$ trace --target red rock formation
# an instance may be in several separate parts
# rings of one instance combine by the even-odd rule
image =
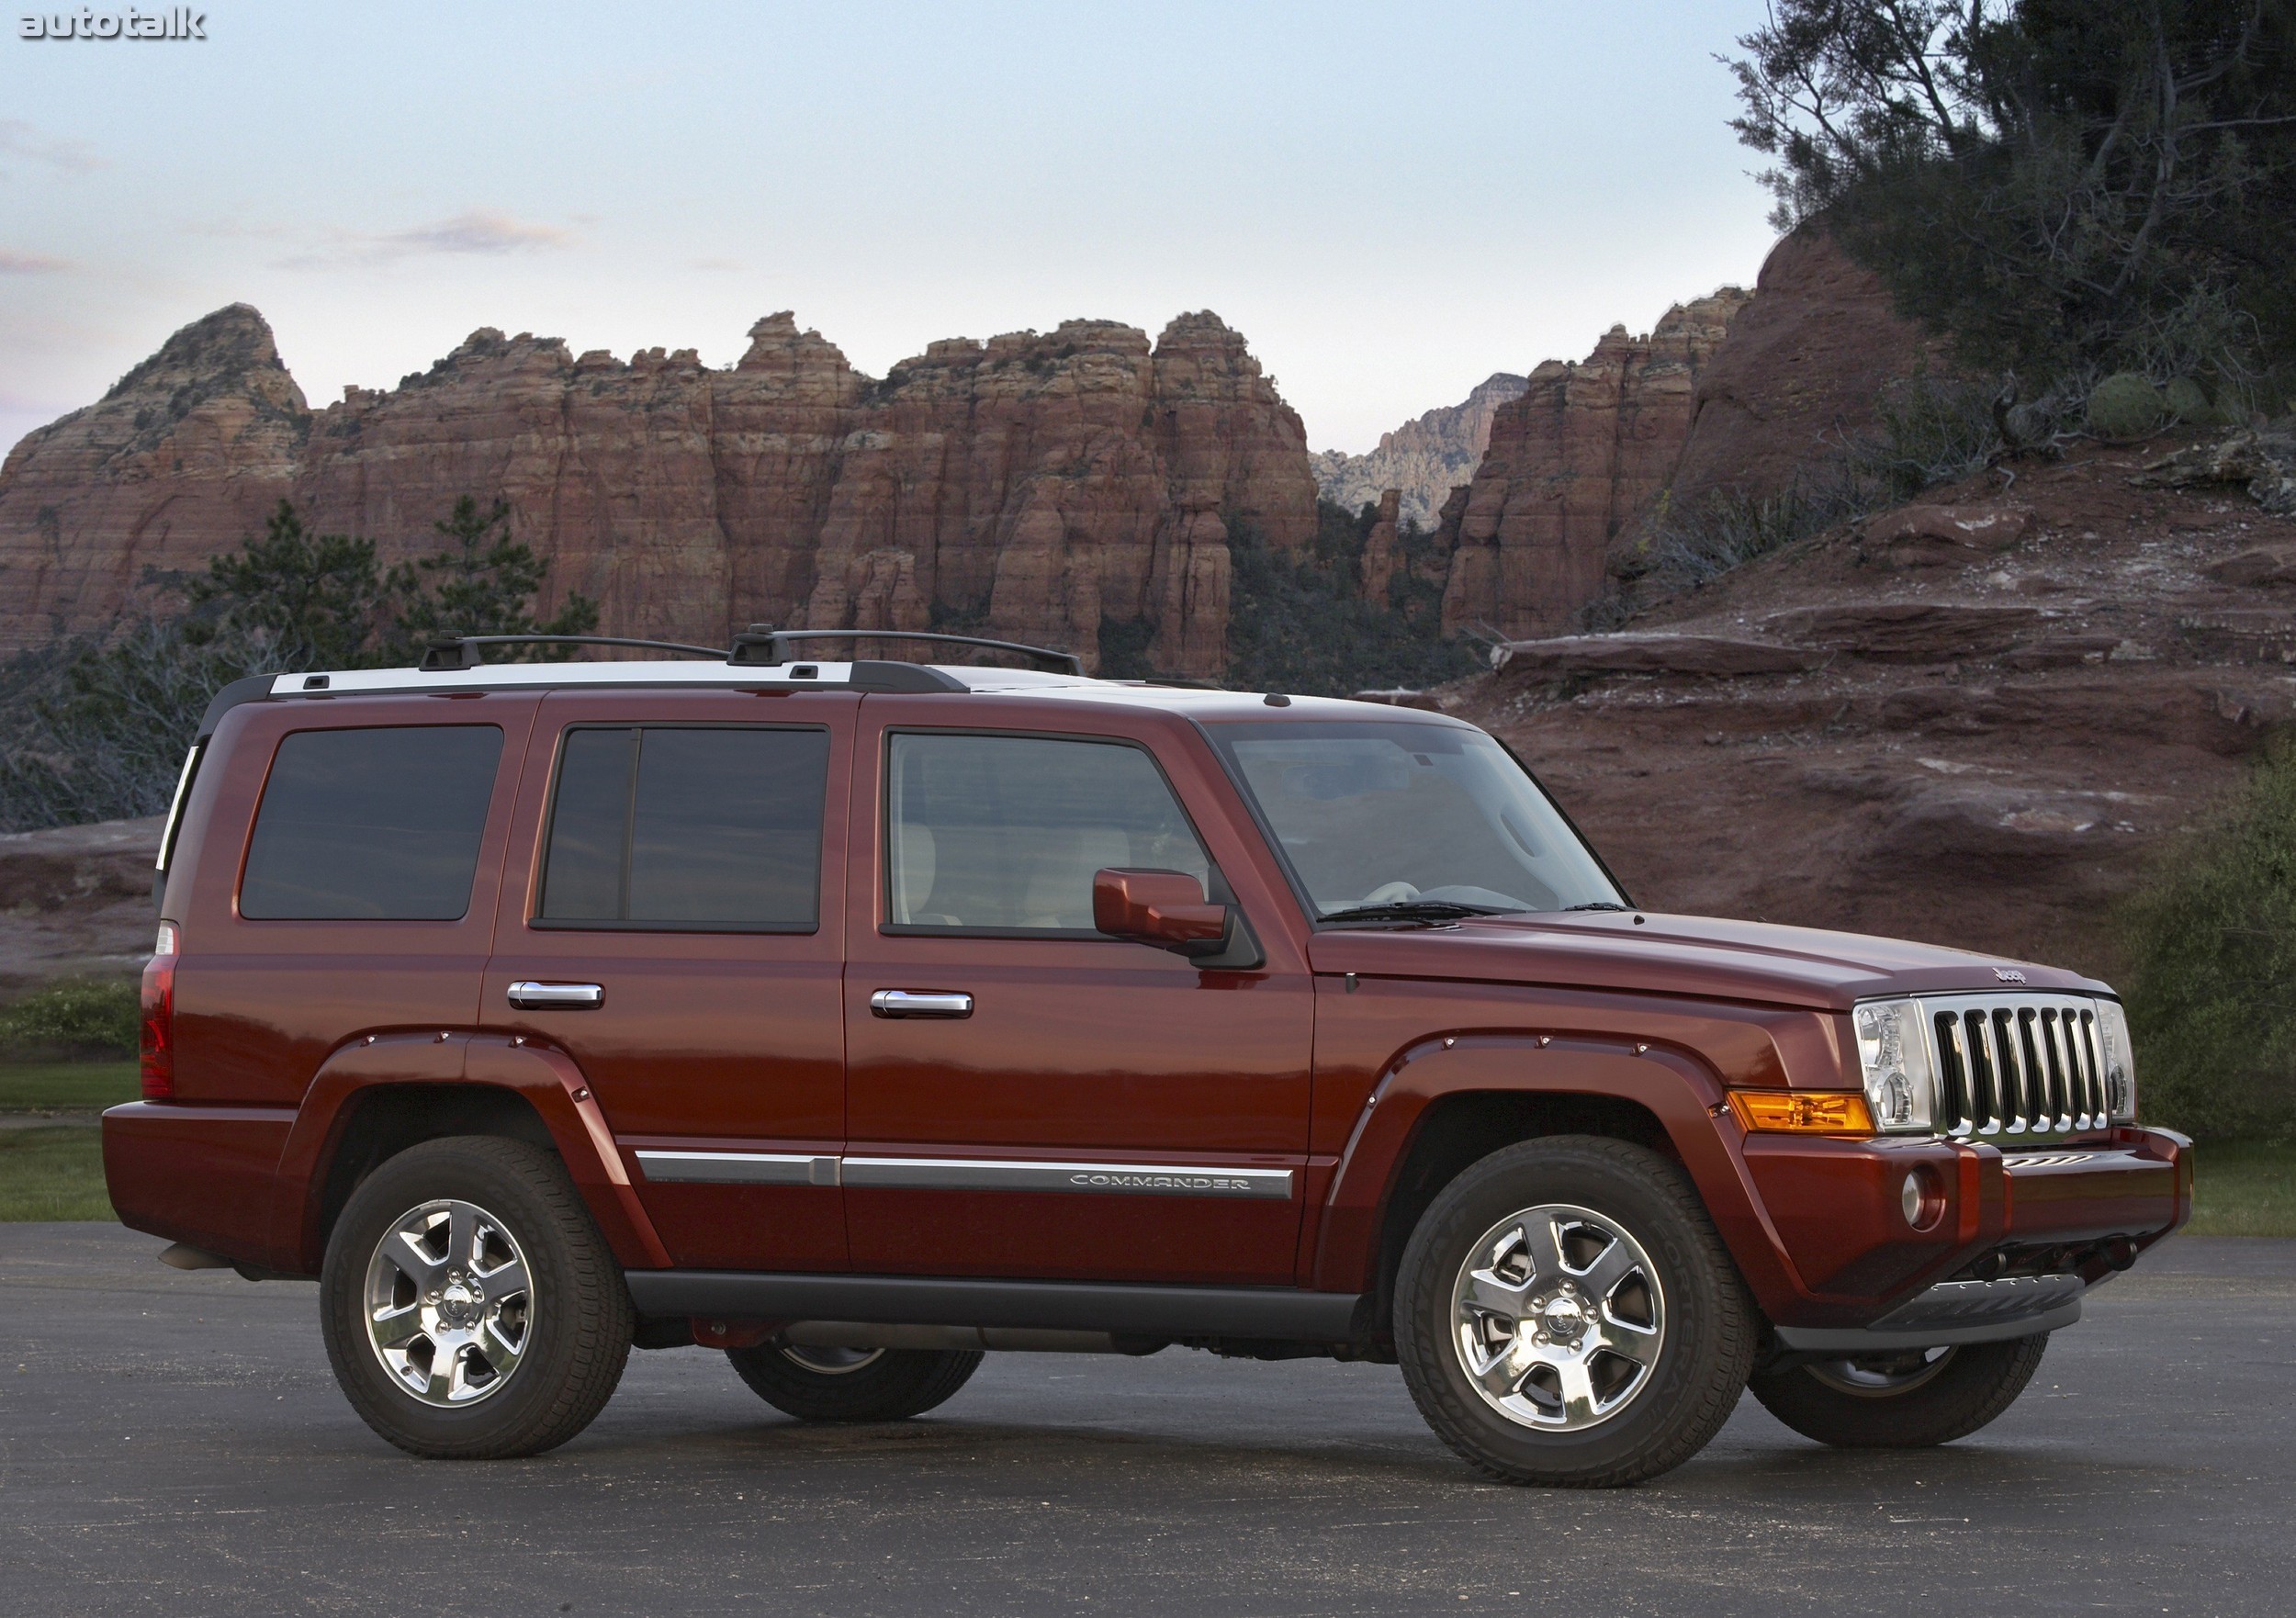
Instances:
[[[1636,338],[1615,326],[1583,364],[1545,363],[1533,372],[1527,392],[1495,413],[1489,449],[1471,483],[1445,505],[1439,539],[1453,556],[1443,611],[1446,632],[1480,624],[1509,636],[1544,635],[1564,628],[1574,612],[1602,591],[1613,544],[1637,522],[1671,475],[1690,429],[1696,379],[1714,354],[1748,295],[1729,288],[1670,310],[1648,337]]]
[[[107,624],[118,613],[148,568],[185,571],[262,525],[264,515],[290,487],[310,421],[304,398],[278,359],[271,331],[253,308],[234,304],[181,330],[99,400],[26,436],[0,466],[0,652],[46,640],[59,627],[81,629]]]
[[[1377,603],[1389,600],[1396,559],[1401,490],[1389,488],[1380,494],[1376,520],[1366,536],[1362,562],[1362,590],[1366,599]]]
[[[431,526],[465,492],[508,500],[512,532],[551,563],[550,590],[591,594],[610,631],[715,643],[752,620],[827,627],[926,629],[937,617],[1096,655],[1102,619],[1150,624],[1156,665],[1177,673],[1216,674],[1224,664],[1231,520],[1250,522],[1270,545],[1297,548],[1313,534],[1315,492],[1300,421],[1264,378],[1241,337],[1207,312],[1176,318],[1154,348],[1134,327],[1072,320],[1052,332],[937,343],[873,384],[785,312],[758,322],[744,357],[728,372],[703,367],[693,352],[571,355],[561,342],[482,329],[429,371],[308,414],[254,311],[235,308],[186,329],[104,401],[28,438],[0,480],[0,648],[104,624],[125,605],[147,562],[188,568],[239,542],[284,493],[321,529],[374,537],[387,561],[424,554],[436,545]]]
[[[1889,294],[1877,276],[1855,264],[1822,231],[1804,230],[1786,237],[1771,252],[1759,275],[1754,295],[1697,377],[1694,420],[1672,477],[1671,500],[1678,509],[1693,509],[1719,490],[1761,498],[1783,491],[1811,461],[1874,425],[1875,400],[1888,383],[1942,362],[1942,350],[1894,313]]]

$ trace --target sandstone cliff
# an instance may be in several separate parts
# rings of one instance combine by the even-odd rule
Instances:
[[[0,465],[0,653],[44,640],[56,629],[101,626],[120,610],[147,567],[186,570],[260,525],[264,515],[293,485],[310,421],[303,396],[279,361],[269,328],[252,307],[233,304],[174,334],[154,355],[124,376],[100,401],[28,434]]]
[[[1719,491],[1762,498],[1781,492],[1807,465],[1874,426],[1874,403],[1888,384],[1927,366],[1942,367],[1942,346],[1895,314],[1887,290],[1876,275],[1853,263],[1823,233],[1804,230],[1781,240],[1761,266],[1753,295],[1697,377],[1693,419],[1671,482],[1671,500],[1679,509],[1692,509]]]
[[[1391,489],[1400,493],[1399,522],[1430,529],[1452,489],[1469,480],[1489,443],[1493,417],[1502,406],[1521,396],[1528,386],[1527,377],[1498,372],[1480,384],[1460,404],[1432,410],[1384,435],[1375,450],[1358,456],[1328,450],[1313,456],[1313,469],[1322,497],[1354,512]]]
[[[1488,448],[1469,486],[1454,492],[1443,509],[1438,543],[1452,555],[1443,609],[1446,631],[1482,625],[1509,636],[1548,633],[1562,628],[1576,610],[1602,591],[1612,544],[1645,513],[1673,473],[1690,433],[1698,377],[1716,354],[1749,295],[1728,288],[1670,310],[1646,337],[1615,326],[1582,363],[1546,362],[1533,372],[1524,395],[1496,410]]]
[[[431,524],[464,492],[509,501],[512,532],[551,562],[550,590],[592,595],[610,631],[716,643],[752,620],[821,627],[919,628],[944,622],[1096,654],[1102,620],[1148,625],[1158,668],[1213,675],[1224,665],[1230,521],[1250,522],[1277,546],[1297,548],[1313,533],[1315,491],[1300,421],[1267,383],[1242,338],[1208,312],[1177,317],[1153,347],[1137,328],[1074,320],[1051,332],[939,343],[874,381],[785,312],[757,323],[748,353],[728,371],[703,366],[693,351],[572,354],[562,342],[482,329],[428,371],[309,412],[254,310],[237,305],[186,328],[96,405],[29,435],[0,471],[0,650],[106,624],[132,603],[146,567],[188,569],[242,539],[284,494],[321,529],[374,537],[388,561],[432,548]]]

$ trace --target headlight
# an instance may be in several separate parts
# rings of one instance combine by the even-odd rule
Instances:
[[[2110,1118],[2117,1122],[2133,1122],[2136,1117],[2133,1049],[2125,1011],[2119,1001],[2100,998],[2096,1001],[2107,1106]]]
[[[1910,999],[1861,1003],[1853,1008],[1852,1021],[1861,1063],[1863,1088],[1877,1128],[1889,1132],[1932,1132],[1935,1087],[1929,1040],[1919,1003]]]

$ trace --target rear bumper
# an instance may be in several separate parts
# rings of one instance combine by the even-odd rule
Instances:
[[[137,1103],[112,1107],[102,1116],[102,1145],[107,1192],[123,1225],[260,1268],[281,1263],[270,1245],[273,1197],[281,1153],[297,1114],[290,1108]]]
[[[2192,1173],[2190,1141],[2167,1130],[2118,1127],[2035,1147],[1938,1140],[1821,1140],[1750,1135],[1744,1156],[1777,1242],[1801,1282],[1800,1296],[1768,1305],[1781,1344],[1793,1351],[1853,1352],[2008,1338],[2058,1329],[2078,1319],[2080,1295],[2190,1219]],[[1941,1208],[1925,1229],[1908,1222],[1900,1197],[1908,1174],[1919,1174],[1941,1195]]]

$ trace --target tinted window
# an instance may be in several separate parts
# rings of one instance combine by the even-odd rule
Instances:
[[[1159,770],[1145,752],[1131,746],[1042,738],[945,735],[896,735],[891,738],[888,915],[895,927],[1093,932],[1092,878],[1103,867],[1174,870],[1207,881],[1209,860]]]
[[[399,727],[297,732],[284,738],[277,750],[257,816],[241,890],[240,913],[253,919],[456,919],[466,913],[503,741],[499,726]]]
[[[538,920],[559,925],[810,932],[817,924],[821,837],[829,738],[824,731],[648,726],[571,729],[562,747]]]

